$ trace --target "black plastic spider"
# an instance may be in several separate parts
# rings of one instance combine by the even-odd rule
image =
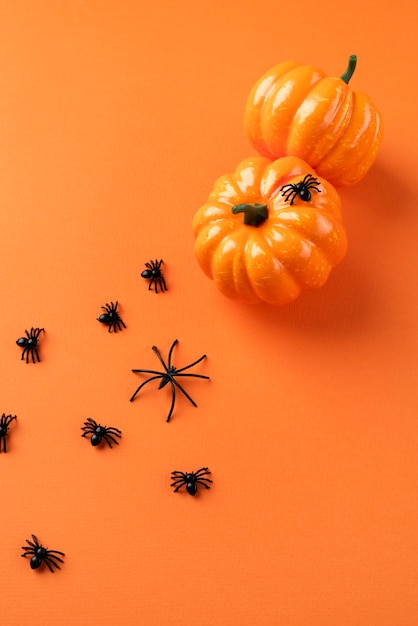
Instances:
[[[54,573],[53,567],[60,569],[58,562],[62,563],[64,562],[58,555],[65,556],[65,553],[55,550],[49,550],[41,545],[38,541],[35,535],[32,534],[33,542],[27,539],[25,540],[29,546],[22,546],[24,553],[20,555],[23,557],[31,556],[30,565],[31,569],[38,569],[44,562],[52,573]]]
[[[88,418],[84,425],[81,429],[85,432],[80,436],[85,437],[90,434],[92,435],[90,440],[91,446],[97,446],[104,440],[112,449],[112,443],[119,445],[119,443],[114,437],[121,438],[122,433],[118,428],[102,426],[91,418]]]
[[[152,346],[152,349],[155,353],[166,371],[162,372],[152,370],[138,369],[133,369],[133,373],[148,373],[154,375],[140,385],[130,399],[131,403],[143,386],[152,381],[160,378],[161,380],[158,389],[162,389],[165,385],[170,384],[172,392],[172,400],[170,409],[166,421],[169,422],[173,412],[176,398],[176,387],[183,393],[193,406],[197,407],[197,405],[176,379],[176,377],[194,377],[208,379],[210,378],[204,375],[185,373],[185,370],[189,369],[207,357],[204,355],[189,365],[179,369],[172,365],[171,360],[173,350],[179,341],[176,339],[171,346],[168,357],[168,363],[166,364],[159,351],[156,346]]]
[[[141,273],[141,277],[146,279],[150,279],[148,290],[152,290],[152,284],[154,287],[155,293],[158,293],[158,288],[160,288],[160,291],[167,291],[167,287],[162,273],[160,268],[163,261],[162,258],[159,262],[158,260],[152,261],[144,264],[148,268]]]
[[[286,202],[291,199],[290,205],[293,205],[295,199],[298,195],[304,201],[309,202],[311,199],[311,190],[315,191],[319,193],[322,191],[318,187],[320,183],[317,178],[308,173],[303,180],[295,184],[288,184],[281,187],[280,191],[282,191],[281,195],[285,197]]]
[[[109,326],[108,332],[114,331],[112,332],[117,332],[117,330],[122,330],[122,327],[126,328],[125,324],[120,317],[117,311],[118,301],[117,300],[115,304],[112,301],[109,305],[107,302],[106,305],[101,307],[106,313],[101,314],[97,319],[99,322]]]
[[[19,347],[23,347],[24,349],[22,353],[22,361],[26,353],[26,363],[30,362],[29,361],[29,355],[33,356],[32,357],[32,362],[35,363],[35,355],[39,363],[40,359],[37,347],[38,345],[38,340],[40,333],[45,330],[42,328],[31,328],[30,334],[27,329],[26,331],[25,329],[26,337],[20,337],[16,342]]]
[[[0,419],[0,453],[3,446],[3,452],[6,453],[7,451],[6,440],[8,433],[9,426],[12,421],[16,419],[16,416],[8,415],[7,416],[3,413]]]
[[[173,471],[171,474],[173,481],[170,486],[174,487],[174,492],[177,492],[181,487],[185,485],[187,491],[190,495],[195,496],[198,490],[198,486],[199,484],[203,486],[207,489],[211,487],[206,483],[212,483],[213,481],[204,476],[212,474],[211,473],[206,466],[195,472],[187,473],[179,471]]]

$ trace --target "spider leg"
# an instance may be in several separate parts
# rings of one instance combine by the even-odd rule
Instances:
[[[109,433],[119,437],[122,433],[122,431],[114,427],[107,427],[106,430]]]
[[[60,569],[60,567],[58,563],[55,561],[58,561],[62,563],[64,563],[64,561],[60,558],[54,555],[50,555],[49,552],[51,551],[48,551],[48,553],[46,557],[44,558],[45,562],[49,562],[54,566],[59,569]]]
[[[103,438],[109,446],[111,448],[112,448],[112,444],[110,442],[111,440],[114,444],[118,445],[120,443],[110,435],[109,434],[105,434],[104,436],[103,434]]]
[[[156,346],[152,346],[152,349],[156,354],[163,366],[166,371],[167,371],[170,366],[170,364],[171,348],[170,351],[168,360],[168,364],[167,366],[160,352]]]
[[[155,280],[153,277],[152,277],[149,283],[149,285],[148,290],[152,290],[152,286]]]
[[[47,557],[44,557],[43,560],[51,572],[54,573],[54,569],[51,566]],[[57,564],[53,564],[59,569],[60,569],[58,565]]]
[[[159,280],[160,282],[160,287],[162,291],[164,290],[168,290],[167,287],[165,280],[163,276],[161,276]]]
[[[197,364],[206,358],[206,355],[204,355],[192,363],[182,368],[176,370],[176,374],[180,372],[182,372],[193,367],[193,366]]]
[[[146,373],[160,375],[161,377],[166,375],[165,371],[164,373],[162,373],[154,370],[142,369],[133,369],[132,372],[137,373]]]
[[[61,562],[65,562],[63,560],[53,555],[58,554],[64,556],[66,555],[62,551],[52,550],[47,550],[48,556],[52,556]]]
[[[153,380],[160,378],[162,376],[159,372],[158,375],[152,377],[142,383],[137,389],[130,399],[130,402],[134,402],[133,401],[141,389],[143,387],[148,383],[152,381]]]
[[[3,442],[3,452],[7,453],[6,452],[6,435],[3,435],[0,439],[0,452],[1,450],[1,445]]]
[[[20,555],[23,557],[25,557],[31,555],[35,555],[35,550],[33,549],[31,549],[23,547],[21,548],[26,551]]]
[[[210,486],[203,482],[199,479],[195,479],[195,483],[198,483],[205,487],[206,489],[210,489]],[[209,481],[212,482],[214,481]]]
[[[174,492],[176,492],[183,486],[187,484],[186,482],[182,482],[181,484],[177,486],[174,490]]]
[[[185,484],[187,483],[187,479],[182,477],[175,480],[169,485],[171,486],[175,486],[181,484]]]
[[[170,420],[174,409],[176,396],[175,389],[175,382],[172,378],[170,381],[170,382],[172,390],[172,399],[170,409],[168,415],[166,419],[166,422],[169,422]]]
[[[168,358],[168,368],[172,367],[171,366],[171,359],[172,353],[174,349],[174,347],[178,344],[178,340],[176,338],[170,348]]]
[[[205,375],[196,374],[192,374],[188,373],[188,374],[181,373],[177,373],[173,376],[188,377],[196,377],[210,380],[210,377],[209,377]]]
[[[95,428],[91,427],[93,426],[88,425],[88,426],[81,427],[81,430],[86,431],[81,435],[84,437],[88,435],[89,434],[94,434],[95,432]]]
[[[179,475],[184,477],[187,475],[184,472],[180,471],[173,471],[172,470],[171,475]]]
[[[208,474],[212,473],[208,470],[208,467],[204,467],[202,468],[201,468],[195,472],[195,476],[197,477],[201,475]]]
[[[40,362],[40,359],[39,354],[37,349],[35,347],[34,351],[36,355],[38,362]]]
[[[186,397],[193,405],[193,406],[197,407],[197,405],[195,402],[180,384],[174,379],[172,379],[172,381],[177,387]]]

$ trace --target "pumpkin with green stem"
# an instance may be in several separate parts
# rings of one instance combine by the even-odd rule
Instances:
[[[349,85],[357,63],[357,57],[351,54],[347,69],[341,77],[329,77],[321,69],[291,61],[278,64],[261,77],[251,90],[245,107],[244,126],[249,142],[262,155],[274,159],[287,155],[296,156],[308,162],[316,171],[318,175],[328,180],[335,186],[351,186],[360,181],[375,161],[382,137],[382,121],[379,113],[368,95],[352,90]]]
[[[297,157],[284,157],[274,161],[256,155],[241,162],[234,173],[223,176],[217,180],[207,202],[195,214],[192,227],[195,238],[195,254],[201,269],[227,297],[250,303],[264,302],[276,305],[286,304],[296,299],[303,291],[322,287],[326,282],[332,269],[343,259],[347,248],[347,239],[341,219],[341,204],[339,195],[333,186],[320,176],[304,161]]]

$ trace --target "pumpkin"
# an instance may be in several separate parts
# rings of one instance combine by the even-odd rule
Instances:
[[[195,238],[195,254],[202,271],[212,279],[223,294],[234,299],[250,303],[264,302],[276,305],[289,303],[299,296],[302,291],[321,287],[325,284],[333,267],[343,259],[347,248],[347,239],[341,220],[341,204],[339,195],[333,186],[321,177],[304,161],[297,157],[284,157],[273,161],[263,156],[253,156],[242,161],[234,173],[220,177],[216,182],[207,202],[196,213],[193,219],[192,228]]]
[[[284,62],[277,65],[261,77],[251,90],[246,105],[244,119],[245,132],[252,146],[261,154],[273,159],[288,155],[297,156],[308,162],[320,176],[327,179],[335,186],[352,186],[363,178],[375,160],[382,138],[382,118],[367,94],[352,91],[348,84],[356,66],[357,57],[353,54],[349,59],[347,70],[341,77],[329,77],[320,69],[295,62]]]

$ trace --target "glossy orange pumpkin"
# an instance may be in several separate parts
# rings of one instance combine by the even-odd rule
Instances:
[[[244,127],[249,140],[259,153],[273,159],[286,155],[298,156],[309,163],[321,177],[326,178],[335,186],[350,186],[360,181],[374,162],[381,142],[382,132],[381,116],[369,97],[362,93],[352,91],[348,84],[356,65],[356,55],[351,55],[346,72],[340,77],[328,77],[321,69],[293,62],[283,62],[272,68],[253,87],[247,101],[244,118]]]
[[[332,185],[322,178],[304,161],[296,157],[286,157],[273,161],[264,157],[256,156],[242,161],[233,174],[223,176],[216,182],[207,202],[195,214],[192,227],[195,238],[195,253],[199,264],[205,274],[212,279],[223,294],[231,298],[246,302],[263,302],[280,305],[293,301],[304,290],[319,288],[325,284],[333,267],[343,259],[347,248],[346,234],[341,221],[341,205],[339,195]]]

